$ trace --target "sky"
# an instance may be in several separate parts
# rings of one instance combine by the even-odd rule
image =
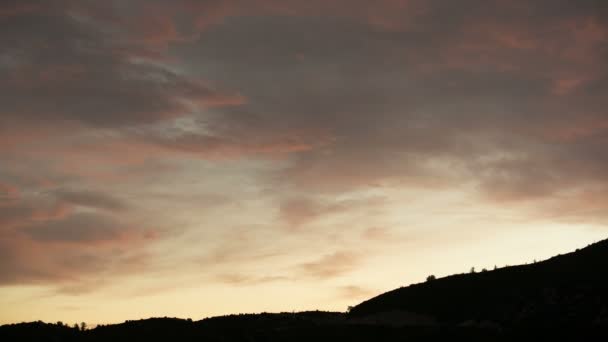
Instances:
[[[0,324],[25,321],[108,323],[157,316],[200,318],[231,313],[320,309],[340,311],[385,291],[424,280],[430,273],[439,276],[541,260],[608,237],[608,11],[606,0],[371,0],[101,0],[2,0],[0,8]]]

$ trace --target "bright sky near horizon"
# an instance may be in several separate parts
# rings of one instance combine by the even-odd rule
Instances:
[[[5,0],[0,3],[0,311],[0,324],[27,321],[110,323],[155,316],[204,317],[229,313],[318,309],[339,311],[387,290],[424,280],[429,273],[439,276],[544,259],[608,237],[608,5],[598,0],[375,0],[107,0]]]

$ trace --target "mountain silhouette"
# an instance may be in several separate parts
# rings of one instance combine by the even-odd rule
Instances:
[[[564,325],[575,326],[608,324],[608,239],[568,254],[556,256],[545,261],[524,265],[507,267],[490,271],[454,275],[404,287],[379,295],[352,308],[350,315],[357,317],[372,316],[390,312],[406,312],[415,313],[440,324],[451,324],[472,325],[485,323],[487,327],[518,326],[557,326]]]
[[[541,262],[475,273],[459,274],[437,279],[429,277],[426,282],[403,287],[377,296],[352,307],[348,313],[315,311],[311,312],[244,314],[215,317],[196,321],[173,318],[154,318],[101,326],[86,330],[57,323],[32,322],[0,326],[0,341],[287,341],[335,340],[340,341],[384,341],[405,340],[444,341],[450,339],[473,341],[550,340],[572,339],[577,340],[608,339],[608,279],[605,275],[608,268],[608,239],[568,254],[560,255]]]

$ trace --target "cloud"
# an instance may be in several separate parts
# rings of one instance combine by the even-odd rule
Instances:
[[[282,135],[278,134],[272,134],[267,136],[260,134],[250,135],[252,133],[227,130],[223,131],[219,130],[213,135],[208,135],[197,133],[184,133],[169,137],[163,136],[144,136],[143,139],[162,148],[175,152],[179,152],[207,159],[233,159],[251,155],[266,156],[277,156],[315,149],[326,144],[329,139],[324,137],[306,136],[299,136],[294,132]]]
[[[548,217],[562,221],[572,223],[591,223],[603,226],[608,222],[608,213],[605,208],[608,208],[608,188],[600,185],[596,187],[581,189],[565,194],[561,194],[555,198],[549,199],[542,208],[541,214]]]
[[[20,195],[19,189],[11,185],[7,184],[0,183],[0,203],[2,203],[2,201],[18,199]]]
[[[125,247],[115,243],[106,246],[51,244],[44,242],[16,237],[0,237],[0,286],[23,285],[29,285],[34,284],[46,286],[53,291],[74,294],[93,291],[104,285],[103,278],[110,276],[116,281],[121,277],[125,277],[136,271],[142,271],[147,266],[141,250],[136,251],[128,251]],[[134,262],[135,258],[139,262]]]
[[[372,290],[358,286],[352,285],[348,285],[346,286],[342,286],[337,288],[338,295],[343,298],[350,300],[358,300],[369,297],[375,293]]]
[[[367,241],[390,241],[394,239],[394,237],[389,229],[384,227],[378,227],[370,227],[364,230],[361,235],[361,238]]]
[[[60,189],[52,192],[54,196],[63,201],[76,205],[113,211],[122,211],[128,209],[128,205],[120,199],[104,193],[87,190],[80,190]]]
[[[309,223],[317,219],[343,213],[347,213],[359,210],[369,210],[384,204],[384,199],[380,197],[366,197],[350,199],[334,199],[307,197],[302,196],[300,197],[290,197],[283,200],[280,205],[279,210],[279,217],[288,224],[290,228],[297,228],[302,225]]]
[[[601,144],[604,100],[595,94],[605,75],[603,64],[594,62],[602,55],[605,25],[598,20],[601,10],[588,1],[579,8],[566,4],[549,12],[538,21],[528,20],[517,13],[541,13],[551,4],[501,3],[497,4],[472,2],[467,8],[432,1],[416,25],[397,30],[375,31],[366,23],[348,22],[326,17],[273,18],[269,20],[250,18],[229,19],[202,34],[198,43],[183,47],[183,56],[198,56],[216,65],[210,72],[230,86],[239,87],[251,100],[248,107],[231,110],[231,116],[218,118],[230,122],[249,119],[252,112],[258,114],[262,122],[280,123],[284,127],[313,127],[321,125],[335,137],[331,144],[293,155],[292,164],[276,177],[303,191],[342,193],[381,186],[410,186],[454,188],[469,182],[479,182],[479,190],[488,198],[515,203],[521,200],[537,200],[564,190],[590,186],[603,180],[599,170],[603,169],[602,158],[585,158],[583,149],[595,150],[594,144]],[[312,203],[286,202],[281,209],[284,216],[302,223],[323,209]],[[555,94],[555,83],[579,73],[586,78],[566,93]],[[272,34],[275,38],[263,46],[222,43],[227,41],[236,42],[244,31],[252,42]],[[548,142],[547,138],[562,135],[580,137],[576,145]],[[273,72],[275,83],[260,88],[261,75]],[[515,155],[520,160],[508,162],[498,160],[500,155]],[[586,51],[590,59],[584,62],[575,51]],[[546,26],[564,34],[550,34]],[[580,114],[581,107],[590,110],[590,114]],[[248,64],[241,63],[240,56],[247,56]],[[328,48],[339,43],[339,49]],[[364,45],[374,49],[361,50]]]
[[[40,1],[16,1],[8,0],[3,2],[0,6],[0,18],[8,18],[14,16],[20,15],[37,11],[42,8]]]
[[[240,286],[248,286],[264,284],[278,282],[287,281],[291,278],[284,276],[263,276],[259,277],[236,273],[225,273],[216,276],[215,278],[218,282],[229,285]]]
[[[113,36],[86,18],[73,16],[66,4],[41,11],[25,12],[4,19],[3,24],[12,29],[3,31],[0,38],[8,42],[0,68],[3,109],[3,120],[21,121],[25,120],[53,122],[63,124],[77,123],[95,127],[112,127],[136,124],[149,123],[190,114],[196,108],[238,105],[244,101],[238,94],[224,94],[210,87],[200,80],[190,78],[161,65],[134,61],[128,49],[137,47],[123,45],[118,36]],[[29,101],[34,96],[37,101]]]
[[[327,254],[314,261],[303,263],[297,266],[297,268],[302,276],[309,277],[320,280],[325,280],[341,276],[353,270],[359,265],[361,260],[360,256],[355,253],[343,251],[339,251],[331,254]]]
[[[0,202],[0,275],[0,285],[40,284],[57,289],[61,287],[82,287],[84,283],[102,285],[94,279],[107,272],[116,277],[127,274],[126,269],[132,270],[136,265],[129,260],[143,254],[147,245],[154,241],[154,236],[147,233],[152,229],[125,222],[130,220],[124,217],[117,218],[108,214],[94,211],[92,206],[110,209],[117,203],[100,200],[111,198],[102,196],[80,197],[68,192],[56,193],[33,193],[30,184],[23,195],[10,202]],[[87,210],[82,212],[82,205],[87,206]],[[80,193],[90,195],[93,191]],[[95,286],[86,286],[92,290]],[[143,262],[138,264],[143,268]]]
[[[36,199],[27,198],[6,202],[0,202],[0,231],[9,230],[18,227],[38,222],[43,222],[49,220],[61,219],[67,216],[71,213],[73,208],[68,204],[61,202]]]
[[[95,242],[112,241],[120,238],[128,233],[129,229],[122,224],[108,216],[98,214],[86,213],[75,213],[61,220],[56,220],[30,225],[20,230],[28,235],[31,239],[39,241],[60,242],[83,242],[88,243]]]

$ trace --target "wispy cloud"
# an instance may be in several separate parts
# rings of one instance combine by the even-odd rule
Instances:
[[[344,251],[340,251],[331,254],[327,254],[313,261],[300,264],[297,267],[301,275],[310,277],[322,280],[334,278],[348,273],[360,265],[361,258],[358,254]]]

